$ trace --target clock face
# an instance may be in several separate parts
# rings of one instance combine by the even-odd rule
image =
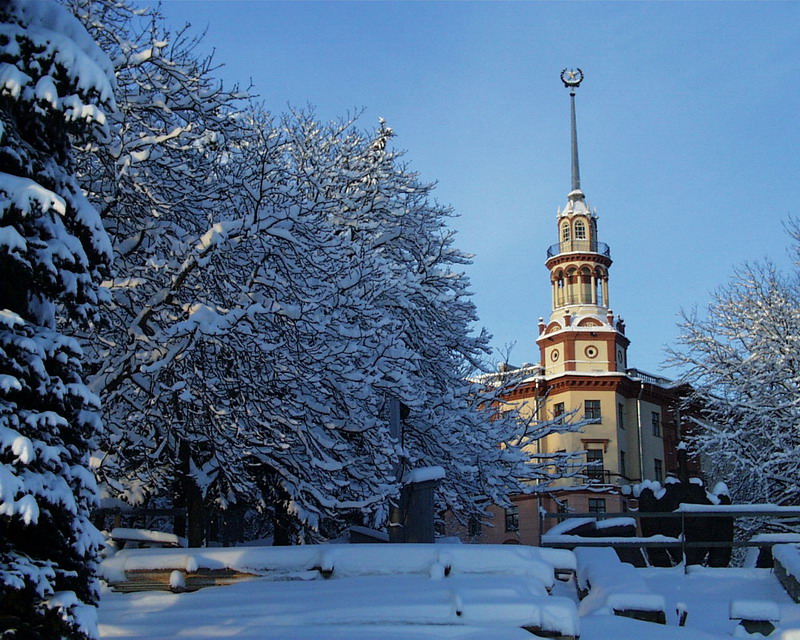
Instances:
[[[573,70],[564,69],[561,74],[561,79],[565,86],[570,87],[576,87],[580,84],[583,79],[583,71],[579,68]]]

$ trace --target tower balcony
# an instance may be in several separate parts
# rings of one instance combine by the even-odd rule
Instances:
[[[557,243],[550,246],[547,251],[547,260],[560,254],[580,252],[587,252],[596,253],[610,259],[610,248],[606,243],[587,240],[570,240]]]

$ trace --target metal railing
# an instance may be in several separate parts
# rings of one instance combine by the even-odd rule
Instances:
[[[608,512],[562,513],[540,513],[540,546],[555,548],[598,547],[627,548],[681,548],[681,557],[686,558],[686,549],[705,548],[771,547],[782,542],[774,539],[764,540],[686,540],[686,521],[706,518],[735,518],[800,519],[800,507],[786,507],[772,506],[761,509],[742,509],[743,505],[730,505],[722,506],[681,504],[678,510],[670,512],[646,512],[630,511],[615,513]],[[598,520],[617,518],[632,518],[637,520],[637,529],[641,532],[641,520],[654,518],[665,519],[680,519],[680,535],[672,540],[659,539],[650,541],[647,537],[640,537],[627,541],[617,537],[612,538],[571,536],[567,533],[562,536],[575,539],[564,540],[547,539],[548,534],[543,529],[544,519],[556,519],[560,522],[572,518],[594,518]]]
[[[577,479],[576,485],[584,485],[597,484],[612,485],[612,472],[609,470],[601,468],[596,468],[588,467],[583,470],[583,474],[585,474],[586,478]]]
[[[547,259],[560,254],[576,252],[586,252],[597,253],[606,257],[610,258],[610,248],[606,243],[587,240],[570,240],[557,243],[550,246],[547,251]]]
[[[644,372],[638,369],[631,368],[626,370],[626,373],[629,377],[636,378],[646,383],[663,386],[672,382],[668,379]]]

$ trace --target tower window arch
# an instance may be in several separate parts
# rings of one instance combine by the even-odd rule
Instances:
[[[574,226],[575,234],[575,240],[586,240],[586,224],[581,220],[576,221]]]
[[[580,271],[579,286],[580,298],[580,302],[586,304],[592,304],[592,272],[590,268],[586,266],[583,266]]]
[[[562,226],[561,231],[561,241],[566,242],[570,241],[571,237],[570,228],[569,223],[565,221]]]

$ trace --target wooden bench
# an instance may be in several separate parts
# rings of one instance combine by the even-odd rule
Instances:
[[[129,593],[148,591],[195,591],[206,587],[227,585],[259,577],[255,574],[241,572],[230,569],[202,569],[192,572],[185,572],[184,585],[181,589],[173,589],[170,584],[170,577],[173,571],[172,569],[151,570],[130,570],[125,572],[126,579],[124,581],[110,582],[109,586],[114,592]]]

